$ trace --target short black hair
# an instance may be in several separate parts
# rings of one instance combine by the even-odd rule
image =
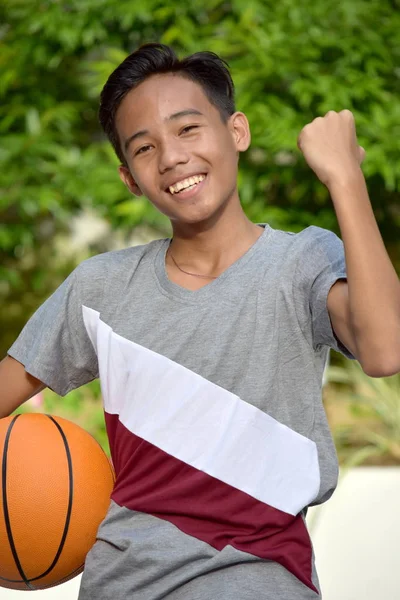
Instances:
[[[235,112],[234,85],[229,70],[228,64],[215,53],[206,51],[195,53],[180,60],[175,53],[169,46],[159,43],[149,43],[143,45],[127,57],[110,75],[101,93],[100,99],[99,120],[121,163],[126,164],[115,123],[116,112],[126,94],[150,76],[158,74],[176,73],[183,77],[198,83],[202,88],[208,99],[219,111],[222,120],[226,123],[229,117]]]

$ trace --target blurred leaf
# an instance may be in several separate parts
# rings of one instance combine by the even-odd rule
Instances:
[[[344,367],[329,367],[327,371],[327,379],[330,384],[335,383],[346,384],[346,392],[340,392],[339,396],[348,406],[351,415],[358,418],[355,424],[335,429],[334,434],[339,453],[344,449],[347,457],[344,463],[353,465],[360,461],[375,456],[379,456],[390,459],[400,464],[400,374],[385,378],[371,378],[366,375],[357,361],[348,361]]]

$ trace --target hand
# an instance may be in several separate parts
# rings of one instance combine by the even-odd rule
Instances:
[[[365,150],[358,143],[356,133],[354,115],[348,110],[344,110],[338,113],[330,110],[324,117],[318,117],[302,129],[298,138],[297,144],[304,156],[306,161],[316,174],[320,181],[328,187],[335,182],[351,175],[355,170],[359,170],[361,164],[365,157]]]

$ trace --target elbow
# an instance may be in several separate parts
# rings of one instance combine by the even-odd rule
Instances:
[[[400,373],[400,351],[395,353],[390,356],[386,356],[384,359],[374,360],[366,362],[360,362],[362,368],[365,374],[373,378],[378,378],[389,377]]]
[[[400,373],[400,329],[396,327],[380,336],[375,335],[362,338],[355,336],[354,343],[356,354],[354,354],[358,360],[365,374],[373,378],[378,378],[389,377]]]

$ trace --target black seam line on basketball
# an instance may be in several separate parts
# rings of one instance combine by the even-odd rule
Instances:
[[[64,529],[58,550],[51,565],[45,572],[40,575],[30,579],[29,581],[36,581],[44,577],[50,573],[57,563],[63,549],[67,535],[71,518],[73,499],[73,478],[72,459],[67,439],[61,427],[55,419],[50,415],[46,415],[55,425],[60,433],[63,440],[67,458],[68,466],[69,488],[69,495],[66,519]]]
[[[64,576],[56,582],[54,583],[41,585],[40,589],[43,590],[51,589],[72,579],[83,572],[85,563],[84,563],[66,575]]]
[[[60,544],[52,563],[48,569],[41,574],[26,581],[28,587],[30,582],[38,581],[50,573],[57,563],[63,549],[68,531],[71,518],[73,499],[73,478],[72,459],[67,439],[61,427],[51,415],[46,415],[55,425],[60,433],[63,440],[67,458],[69,478],[69,496],[66,520]],[[19,583],[17,580],[15,583]],[[33,586],[32,589],[36,589]],[[22,577],[22,573],[20,572]]]
[[[25,574],[18,556],[12,533],[11,524],[8,507],[7,490],[7,461],[9,444],[12,430],[16,422],[20,415],[18,414],[12,420],[8,428],[4,444],[2,466],[2,494],[4,518],[5,522],[8,539],[11,550],[15,563],[23,581],[30,590],[35,590],[34,585],[33,587]]]
[[[82,563],[81,565],[66,575],[61,578],[60,580],[55,583],[49,584],[45,584],[39,588],[35,588],[34,592],[35,591],[42,590],[54,587],[73,578],[82,572],[83,572],[85,563]],[[25,582],[21,579],[17,580],[10,579],[0,576],[0,581],[4,581],[10,583],[15,583],[20,584]],[[25,590],[20,590],[23,591]]]

